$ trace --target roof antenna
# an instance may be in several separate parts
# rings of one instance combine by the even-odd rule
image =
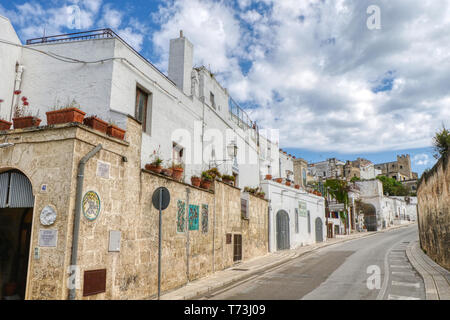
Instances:
[[[181,38],[185,37],[183,35],[183,30],[180,30],[180,38]]]

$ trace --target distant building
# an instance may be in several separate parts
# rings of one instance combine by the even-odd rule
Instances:
[[[361,158],[356,159],[358,160],[352,161],[347,161],[344,167],[344,176],[349,182],[352,178],[356,177],[362,180],[366,180],[375,179],[377,175],[381,173],[381,171],[376,169],[374,165],[371,161]]]
[[[344,179],[344,167],[346,163],[335,158],[331,158],[321,162],[315,163],[308,165],[308,170],[310,175],[313,176],[316,181],[331,179]]]

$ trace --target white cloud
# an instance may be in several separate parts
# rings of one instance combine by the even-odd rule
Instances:
[[[433,162],[429,155],[427,154],[418,154],[413,157],[413,164],[420,166],[429,166]]]

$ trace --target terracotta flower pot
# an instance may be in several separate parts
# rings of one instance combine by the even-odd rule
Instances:
[[[267,174],[265,178],[267,180],[272,180],[273,177],[271,176],[273,175]]]
[[[12,123],[5,120],[0,119],[0,131],[9,130],[10,130],[10,129],[12,125]]]
[[[76,108],[68,108],[66,109],[51,111],[46,113],[47,119],[47,124],[50,125],[60,124],[67,123],[83,123],[84,118],[86,114],[86,113]]]
[[[146,164],[145,168],[146,170],[154,172],[160,174],[162,170],[162,166],[157,166],[150,164]]]
[[[289,182],[286,182],[286,186],[291,186],[291,182],[287,181]]]
[[[191,177],[191,184],[196,187],[200,187],[201,183],[201,179],[197,177]]]
[[[229,185],[233,185],[232,186],[234,185],[234,181],[226,179],[222,179],[223,182]]]
[[[86,125],[90,127],[95,130],[97,130],[106,134],[108,129],[108,123],[94,116],[93,117],[85,118],[83,122]]]
[[[183,178],[182,177],[184,170],[183,168],[173,168],[172,178],[178,181],[179,181]]]
[[[113,125],[109,125],[107,129],[107,134],[115,138],[122,140],[124,140],[125,135],[126,131]]]
[[[13,122],[15,130],[16,129],[20,129],[32,127],[37,127],[40,125],[41,121],[42,120],[36,117],[31,116],[27,117],[13,118]]]
[[[274,180],[277,182],[278,183],[282,183],[282,178],[278,178]]]
[[[208,190],[212,187],[211,186],[212,182],[208,180],[202,180],[201,184],[201,188]]]
[[[166,168],[161,170],[161,174],[166,175],[164,176],[172,177],[173,171],[171,168]]]
[[[300,189],[300,185],[295,185],[295,189]]]

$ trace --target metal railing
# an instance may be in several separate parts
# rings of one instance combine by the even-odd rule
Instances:
[[[64,42],[82,40],[100,39],[109,38],[116,38],[114,37],[120,38],[115,32],[110,29],[100,29],[96,30],[81,32],[66,34],[52,36],[36,38],[27,40],[26,43],[27,45],[47,43],[58,42]]]

